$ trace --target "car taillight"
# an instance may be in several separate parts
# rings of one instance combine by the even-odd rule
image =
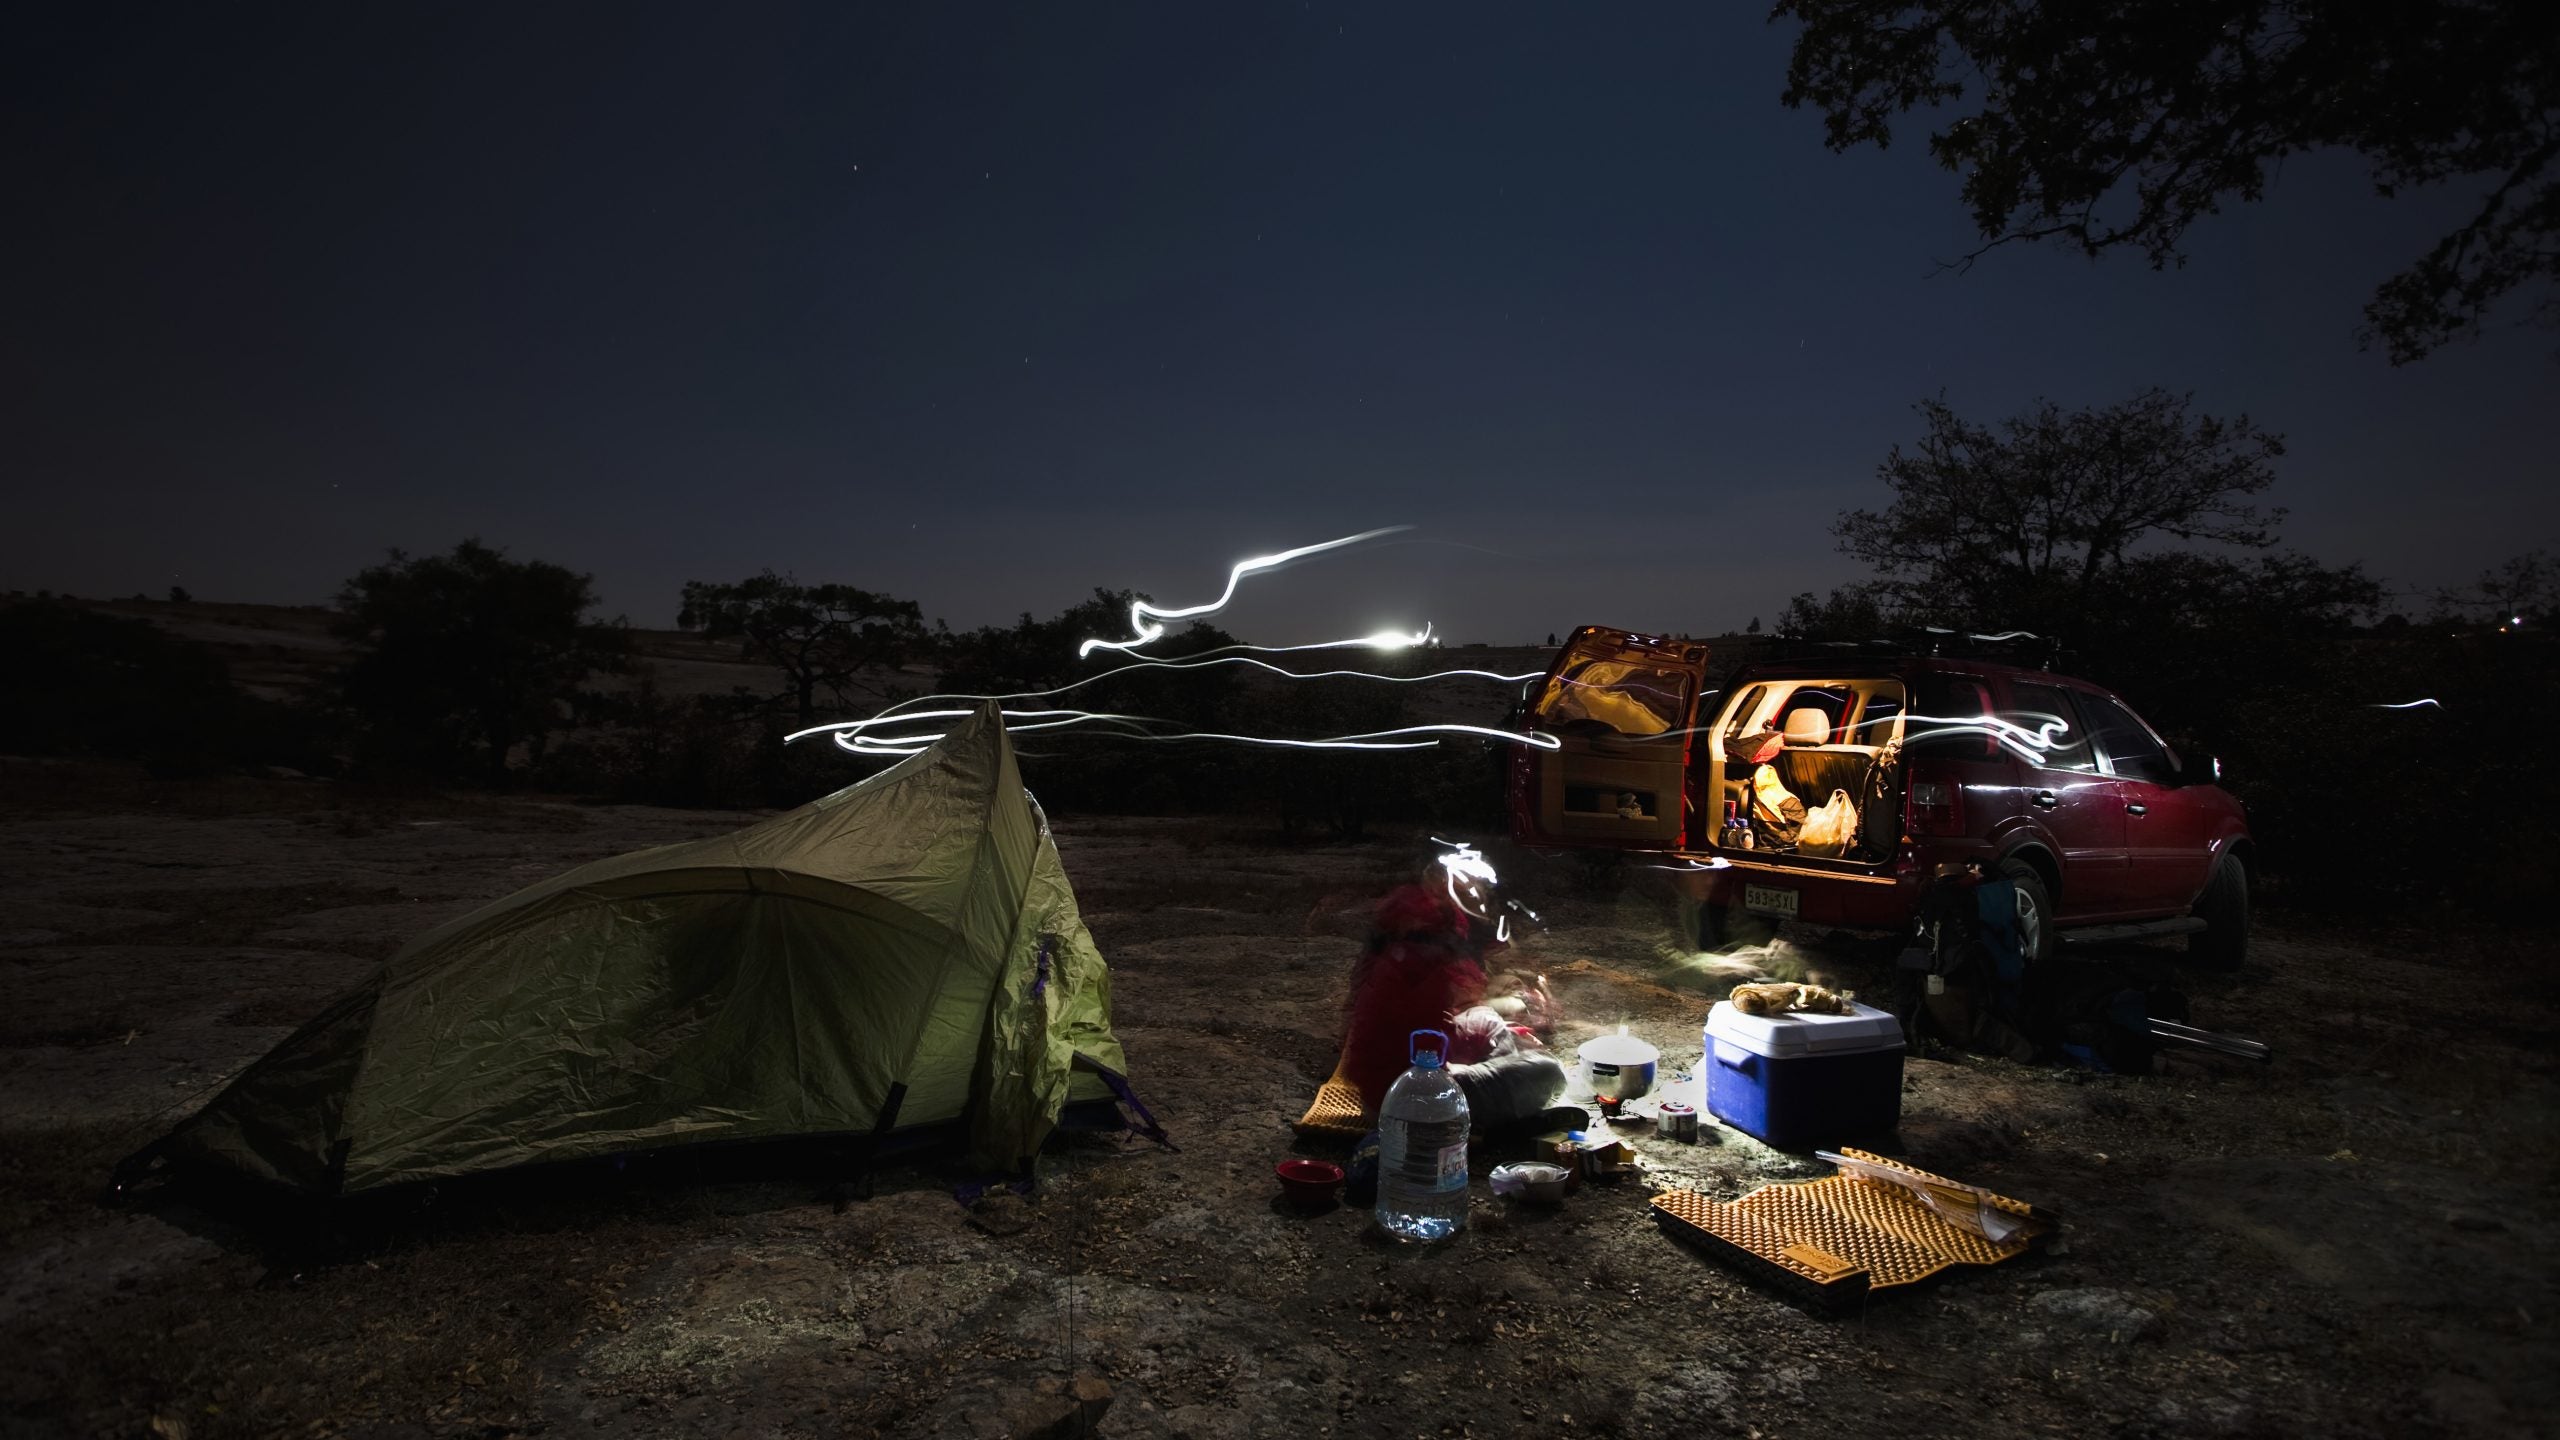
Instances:
[[[1960,784],[1952,778],[1940,775],[1914,775],[1909,780],[1906,791],[1906,827],[1912,835],[1952,836],[1963,833]]]

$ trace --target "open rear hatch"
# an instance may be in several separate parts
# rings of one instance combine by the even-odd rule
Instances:
[[[1529,691],[1516,718],[1520,728],[1553,738],[1555,749],[1524,747],[1513,756],[1508,797],[1514,838],[1528,844],[1655,849],[1680,847],[1688,828],[1687,766],[1708,656],[1705,646],[1600,627],[1583,627],[1563,646],[1545,677]]]

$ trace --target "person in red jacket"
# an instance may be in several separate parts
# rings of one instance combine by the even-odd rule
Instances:
[[[1488,957],[1507,947],[1510,915],[1529,912],[1501,896],[1493,868],[1468,846],[1439,857],[1423,880],[1397,888],[1379,905],[1365,950],[1351,971],[1339,1074],[1359,1089],[1368,1110],[1375,1112],[1390,1085],[1408,1068],[1412,1032],[1426,1028],[1447,1033],[1450,1072],[1467,1094],[1475,1123],[1491,1126],[1540,1114],[1564,1090],[1564,1067],[1542,1051],[1533,1029],[1506,1019],[1505,1010],[1551,1024],[1552,1006],[1541,985],[1531,994],[1494,995]]]

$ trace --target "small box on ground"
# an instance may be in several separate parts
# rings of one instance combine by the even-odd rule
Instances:
[[[1705,1028],[1703,1065],[1708,1110],[1719,1120],[1781,1150],[1813,1150],[1891,1131],[1898,1124],[1904,1044],[1900,1023],[1888,1012],[1852,1001],[1847,1015],[1789,1012],[1755,1017],[1721,1001],[1713,1008]]]

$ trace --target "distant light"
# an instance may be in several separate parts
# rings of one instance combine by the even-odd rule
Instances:
[[[1427,622],[1421,630],[1410,634],[1394,630],[1383,630],[1362,638],[1362,643],[1372,648],[1385,651],[1393,651],[1414,648],[1427,644],[1432,636],[1432,625]]]

